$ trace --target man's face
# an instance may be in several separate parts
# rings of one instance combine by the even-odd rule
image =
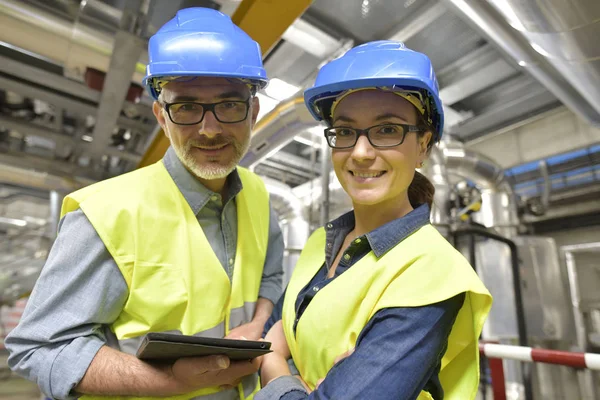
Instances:
[[[154,103],[153,112],[179,158],[188,170],[201,179],[209,180],[225,178],[235,167],[248,150],[251,130],[256,120],[259,110],[258,98],[252,98],[249,87],[245,84],[222,78],[199,77],[192,80],[183,82],[174,81],[167,84],[163,89],[159,101]],[[243,121],[232,123],[219,122],[213,111],[205,111],[201,122],[191,125],[178,125],[172,121],[180,122],[178,116],[194,112],[198,113],[199,106],[191,105],[170,106],[171,118],[165,109],[165,104],[185,102],[210,103],[229,102],[222,105],[217,112],[221,120],[225,119],[228,108],[240,106],[234,101],[245,101],[250,99],[247,117]]]

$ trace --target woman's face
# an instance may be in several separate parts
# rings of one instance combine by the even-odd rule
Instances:
[[[415,131],[406,134],[403,144],[393,147],[381,148],[373,147],[365,135],[360,135],[356,144],[352,149],[332,149],[332,163],[337,176],[342,186],[351,198],[355,206],[382,205],[387,204],[397,207],[404,206],[408,201],[407,190],[414,176],[415,168],[427,157],[427,146],[432,134],[428,132],[420,137]],[[363,129],[382,124],[402,124],[417,125],[417,111],[413,105],[398,95],[374,89],[355,92],[342,99],[335,109],[332,121],[333,127],[347,127]]]

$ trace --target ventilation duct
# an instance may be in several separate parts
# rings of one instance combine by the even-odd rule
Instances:
[[[600,2],[596,0],[555,0],[535,1],[509,0],[487,0],[501,12],[512,27],[517,30],[530,42],[531,46],[559,71],[562,75],[590,104],[600,115],[600,47],[597,42],[600,35]]]
[[[63,66],[67,75],[74,74],[76,78],[81,79],[86,68],[89,67],[104,71],[108,70],[114,42],[114,31],[110,29],[111,24],[103,24],[105,29],[84,23],[80,15],[76,16],[74,21],[54,14],[40,7],[31,5],[23,1],[9,0],[0,0],[0,41],[11,44],[22,49],[44,57]],[[137,66],[132,81],[141,82],[147,60],[147,53],[144,52]],[[112,20],[116,19],[115,10],[107,6],[100,6],[91,8],[94,13],[103,12]],[[79,14],[86,13],[87,2],[83,2],[78,9]],[[98,1],[91,1],[95,6]]]
[[[560,0],[540,1],[494,0],[505,13],[514,11],[514,17],[508,20],[514,23],[522,21],[523,33],[513,29],[491,5],[482,0],[444,0],[448,6],[470,23],[542,84],[572,111],[592,125],[600,126],[600,88],[597,84],[600,80],[600,51],[597,45],[597,38],[600,34],[600,25],[590,23],[600,17],[599,4],[596,0],[589,0],[576,2]],[[571,29],[563,33],[559,29]]]

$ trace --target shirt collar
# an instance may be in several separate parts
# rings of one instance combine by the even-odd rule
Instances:
[[[176,154],[172,147],[169,147],[163,158],[163,163],[171,177],[189,205],[195,215],[206,205],[213,196],[220,198],[220,194],[214,192],[207,188],[190,172],[185,167]],[[226,182],[228,197],[227,201],[235,197],[242,189],[242,183],[236,168],[229,175]]]
[[[428,204],[422,204],[404,216],[396,219],[385,224],[370,232],[365,235],[371,248],[376,256],[380,257],[413,233],[430,222],[430,210]],[[354,212],[350,211],[336,219],[326,225],[326,230],[344,234],[344,236],[354,228],[355,222]]]

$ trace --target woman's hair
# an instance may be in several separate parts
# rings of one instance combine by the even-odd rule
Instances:
[[[414,177],[408,189],[408,196],[411,206],[415,208],[425,203],[427,203],[431,209],[433,203],[435,188],[433,184],[429,180],[429,179],[419,172],[415,171]],[[433,135],[427,146],[427,154],[429,154],[439,135],[427,124],[415,107],[418,120],[418,125],[421,130],[417,134],[421,137],[428,131],[432,132]]]
[[[416,170],[413,179],[408,189],[408,196],[411,206],[415,208],[422,204],[427,203],[431,209],[433,201],[435,190],[435,188],[428,178]]]

